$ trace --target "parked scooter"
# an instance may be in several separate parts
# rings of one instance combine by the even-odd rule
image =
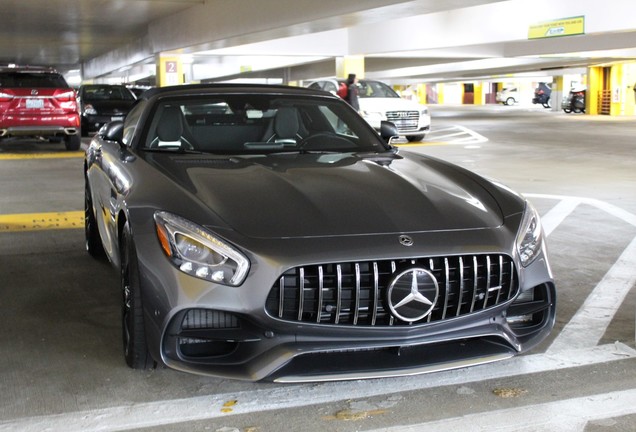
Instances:
[[[546,83],[539,83],[539,86],[535,89],[534,96],[533,101],[532,99],[533,104],[541,104],[545,108],[551,108],[550,100],[551,94],[551,90],[550,86]]]
[[[566,113],[585,113],[585,103],[586,89],[572,89],[566,97],[564,97],[562,105],[563,111]]]

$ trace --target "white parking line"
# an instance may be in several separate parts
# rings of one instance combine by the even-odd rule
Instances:
[[[489,139],[481,135],[474,131],[463,126],[456,125],[454,126],[433,130],[427,135],[427,141],[433,140],[434,141],[442,141],[448,144],[476,144],[485,142]],[[461,137],[459,138],[453,138],[455,137]]]
[[[547,213],[541,217],[541,222],[543,226],[546,236],[549,236],[574,210],[580,203],[580,200],[573,198],[568,198],[558,201],[560,202]]]
[[[573,317],[555,339],[549,348],[549,352],[561,351],[574,348],[583,348],[596,345],[602,337],[618,309],[623,302],[627,294],[636,283],[636,238],[634,238],[616,262],[610,269],[588,297]]]
[[[631,225],[636,227],[636,214],[633,214],[621,208],[606,202],[594,199],[580,197],[544,194],[524,193],[523,195],[530,198],[540,198],[556,200],[578,201],[581,204],[586,204],[597,208],[604,211],[613,216],[618,218]]]
[[[636,390],[632,389],[541,404],[474,414],[422,424],[397,426],[366,432],[414,432],[418,431],[435,432],[459,431],[468,432],[498,431],[535,432],[582,432],[589,421],[599,420],[633,414],[636,412]]]
[[[283,387],[275,386],[266,389],[127,405],[123,406],[44,416],[17,419],[0,422],[0,431],[38,432],[63,430],[67,432],[107,432],[159,426],[201,420],[226,417],[235,414],[245,414],[356,399],[472,382],[606,363],[636,357],[636,350],[619,343],[585,349],[515,357],[501,362],[426,375],[377,380],[338,382]],[[636,413],[636,404],[632,404],[632,413]]]
[[[634,238],[622,253],[619,258],[600,281],[573,317],[555,339],[547,351],[554,352],[577,348],[583,348],[595,346],[599,342],[627,294],[636,283],[636,238]],[[561,201],[542,218],[545,232],[549,234],[580,204],[586,204],[597,208],[631,225],[636,227],[636,215],[630,213],[611,204],[594,199],[566,196],[535,194],[525,194],[526,197],[535,198],[555,199]]]

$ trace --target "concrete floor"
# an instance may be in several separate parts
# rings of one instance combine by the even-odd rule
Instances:
[[[83,209],[82,157],[33,159],[34,154],[64,155],[63,144],[24,142],[0,142],[0,326],[0,431],[113,431],[117,430],[172,431],[251,431],[306,430],[327,431],[414,430],[634,431],[636,422],[636,352],[635,348],[636,274],[636,120],[566,114],[532,106],[432,107],[433,129],[421,146],[404,145],[400,151],[416,151],[455,162],[525,193],[541,212],[549,232],[548,243],[559,294],[557,324],[551,338],[530,354],[490,365],[410,378],[303,385],[255,384],[190,375],[166,369],[143,372],[129,370],[123,361],[119,322],[119,298],[117,276],[107,263],[95,261],[85,253],[82,228],[17,231],[2,220],[3,216],[20,213],[76,212]]]

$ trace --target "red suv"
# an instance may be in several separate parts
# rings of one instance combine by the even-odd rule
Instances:
[[[62,75],[50,69],[38,68],[24,68],[10,67],[0,69],[0,139],[8,137],[48,137],[51,141],[63,139],[67,150],[78,150],[81,144],[80,129],[80,119],[75,91],[68,85]]]

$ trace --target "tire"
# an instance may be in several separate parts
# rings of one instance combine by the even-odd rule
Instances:
[[[138,264],[133,238],[128,222],[125,223],[120,236],[121,277],[122,309],[122,338],[125,361],[130,368],[143,370],[153,368],[155,364],[148,350],[145,335],[144,321]]]
[[[542,103],[543,107],[547,109],[547,108],[551,108],[551,105],[549,100],[546,102]]]
[[[81,143],[81,138],[80,136],[76,134],[77,135],[68,135],[64,138],[66,150],[71,151],[75,151],[79,150]]]
[[[85,189],[85,245],[87,251],[93,258],[101,258],[105,256],[105,251],[103,247],[97,226],[95,215],[93,210],[90,190],[87,183]]]
[[[563,110],[564,112],[569,114],[570,113],[573,111],[569,108],[563,108]]]
[[[511,106],[509,105],[514,105],[516,101],[515,100],[514,98],[510,97],[506,99],[505,104],[506,105]]]
[[[423,140],[425,136],[426,135],[411,135],[413,136],[408,136],[406,137],[409,142],[419,142]]]

